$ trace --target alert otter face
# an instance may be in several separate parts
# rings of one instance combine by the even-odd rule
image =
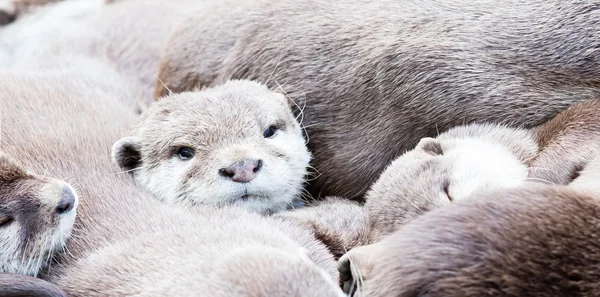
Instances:
[[[118,141],[113,147],[113,159],[121,168],[130,172],[137,182],[149,190],[163,202],[188,205],[203,204],[240,204],[253,211],[266,212],[282,210],[292,203],[301,191],[310,157],[298,123],[291,112],[286,99],[283,95],[270,91],[264,86],[254,82],[241,80],[228,82],[220,86],[196,92],[183,93],[166,97],[153,104],[133,134]]]
[[[396,159],[383,173],[367,194],[366,208],[368,215],[371,242],[376,242],[412,219],[434,209],[463,199],[476,192],[519,186],[524,183],[527,177],[528,169],[524,161],[535,154],[537,147],[530,132],[525,130],[474,124],[469,126],[457,127],[446,132],[435,138],[423,138],[415,148]]]
[[[22,274],[35,276],[51,260],[54,253],[63,249],[70,235],[76,214],[78,199],[71,187],[67,183],[30,174],[7,156],[0,152],[0,272]]]

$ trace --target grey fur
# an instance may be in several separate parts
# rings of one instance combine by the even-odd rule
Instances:
[[[309,0],[305,1],[271,1],[266,4],[250,2],[240,9],[205,11],[182,24],[172,35],[165,49],[159,77],[174,93],[203,86],[219,84],[230,78],[249,78],[276,87],[280,85],[304,110],[304,122],[310,139],[309,148],[314,154],[314,166],[322,175],[311,184],[312,196],[334,195],[353,198],[361,197],[389,162],[413,146],[423,137],[432,137],[456,125],[484,121],[531,127],[544,122],[575,102],[600,96],[600,1],[532,0],[444,0],[373,1],[361,0]],[[166,89],[157,82],[156,98],[166,94]]]

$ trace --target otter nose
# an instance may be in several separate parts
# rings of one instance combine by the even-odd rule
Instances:
[[[219,174],[236,182],[244,183],[249,182],[254,179],[264,164],[262,160],[242,160],[244,161],[239,161],[219,170]]]
[[[74,194],[69,187],[64,187],[62,194],[62,196],[56,208],[56,212],[59,214],[63,214],[72,210],[75,204],[75,196]]]

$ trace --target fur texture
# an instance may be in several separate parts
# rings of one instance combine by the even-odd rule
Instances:
[[[579,173],[589,161],[600,154],[600,99],[592,99],[573,105],[548,122],[534,129],[535,135],[540,147],[540,151],[530,164],[529,178],[552,184],[567,184],[577,177]]]
[[[126,174],[116,172],[110,161],[111,144],[124,135],[137,121],[136,113],[117,103],[125,96],[130,96],[129,89],[91,75],[82,67],[68,72],[36,73],[17,71],[0,73],[0,101],[4,125],[2,131],[2,148],[32,168],[71,181],[81,194],[80,205],[72,239],[68,243],[69,253],[60,256],[42,277],[56,284],[70,296],[189,296],[206,293],[212,296],[229,296],[233,293],[239,296],[280,295],[283,287],[292,296],[343,296],[336,283],[335,265],[332,256],[310,231],[274,218],[265,218],[234,207],[219,209],[208,207],[194,209],[170,206],[160,202],[134,184]],[[256,271],[258,266],[267,267],[264,271]]]
[[[344,198],[336,197],[327,197],[325,200],[319,201],[307,207],[279,213],[275,215],[295,223],[314,232],[316,237],[327,246],[335,258],[337,259],[350,250],[355,247],[363,245],[368,242],[368,235],[367,216],[363,207],[356,202]]]
[[[310,159],[300,127],[290,110],[285,95],[270,91],[263,85],[249,81],[232,81],[220,86],[200,91],[178,94],[154,104],[134,131],[132,136],[123,138],[113,146],[113,159],[124,170],[130,172],[138,183],[146,188],[162,201],[173,204],[191,205],[214,204],[219,205],[238,204],[258,212],[270,212],[283,210],[293,205],[293,201],[300,196]],[[244,174],[242,180],[237,180],[235,175],[227,173],[232,167]]]
[[[0,296],[7,297],[68,297],[65,293],[55,285],[37,278],[16,274],[0,273]]]
[[[352,278],[365,280],[361,284],[360,293],[353,296],[425,296],[429,297],[440,296],[523,296],[555,297],[564,296],[596,296],[599,292],[600,244],[595,238],[600,231],[600,197],[578,192],[563,186],[531,185],[520,188],[479,194],[469,199],[432,211],[414,220],[379,243],[353,249],[339,261],[339,270],[348,290],[351,286]]]
[[[493,122],[533,127],[546,121],[575,102],[600,96],[600,41],[597,37],[600,27],[600,1],[525,0],[427,1],[308,0],[304,1],[274,1],[225,10],[205,10],[184,23],[173,33],[165,48],[159,76],[166,86],[157,81],[156,97],[167,95],[167,87],[174,92],[218,84],[233,78],[245,78],[267,83],[269,87],[281,86],[303,109],[303,123],[310,139],[309,148],[314,155],[313,165],[322,175],[310,184],[314,197],[331,195],[353,198],[361,197],[389,163],[424,137],[431,137],[454,126],[474,122]]]
[[[8,53],[5,64],[13,66],[35,64],[53,57],[86,56],[97,60],[118,71],[129,84],[138,88],[134,97],[128,98],[130,102],[136,104],[136,111],[143,112],[152,100],[162,48],[168,35],[179,21],[195,11],[195,7],[211,1],[177,0],[172,1],[152,0],[136,0],[120,1],[106,5],[104,0],[69,0],[49,8],[35,12],[26,19],[14,23],[5,34],[0,34],[4,41],[0,42],[4,48],[4,52]]]
[[[423,138],[415,149],[406,153],[391,163],[367,193],[365,206],[368,216],[370,241],[374,242],[395,231],[410,220],[431,210],[463,199],[476,192],[519,186],[525,182],[528,170],[526,162],[536,155],[537,147],[531,131],[490,124],[474,124],[457,127],[439,135],[436,139],[430,138]]]
[[[63,251],[71,233],[75,218],[78,200],[77,196],[71,186],[62,181],[48,178],[28,172],[5,153],[0,153],[0,273],[8,273],[35,276],[52,261],[56,254]]]

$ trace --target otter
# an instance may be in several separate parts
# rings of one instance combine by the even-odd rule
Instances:
[[[113,147],[113,159],[122,169],[130,173],[138,183],[146,188],[163,202],[182,205],[229,204],[245,205],[249,210],[259,212],[276,212],[291,207],[301,193],[310,159],[310,154],[307,150],[300,126],[291,112],[287,98],[282,94],[269,90],[262,84],[245,80],[234,80],[219,86],[196,92],[185,92],[153,104],[132,134],[116,142]]]
[[[434,210],[415,219],[378,243],[353,249],[339,260],[339,267],[346,291],[352,291],[352,281],[361,288],[354,296],[505,296],[597,296],[600,259],[600,247],[594,236],[600,232],[600,197],[563,186],[539,184],[527,184],[520,188],[476,194],[471,198]]]
[[[67,297],[67,295],[59,288],[55,285],[40,279],[28,276],[17,274],[0,273],[0,296],[7,297]]]
[[[78,200],[76,193],[70,185],[62,181],[49,178],[29,172],[5,153],[0,152],[0,247],[0,273],[22,274],[36,277],[40,271],[46,267],[56,254],[63,250],[70,236],[75,219]]]
[[[118,1],[108,4],[103,0],[87,0],[85,1],[65,1],[31,14],[28,18],[14,23],[6,34],[1,34],[4,40],[0,42],[7,55],[5,64],[14,67],[35,63],[59,56],[85,56],[96,59],[118,71],[127,82],[137,88],[137,95],[128,99],[135,104],[135,110],[139,113],[144,112],[153,100],[154,84],[157,78],[161,52],[166,39],[177,23],[200,8],[212,5],[218,5],[219,1],[176,0],[172,1],[152,0],[138,0]],[[230,0],[234,5],[238,1]]]
[[[212,296],[229,296],[236,293],[240,296],[277,295],[285,288],[288,296],[344,296],[339,287],[333,257],[322,243],[316,240],[313,233],[283,220],[254,214],[235,206],[190,208],[170,205],[160,202],[134,182],[128,174],[120,173],[111,162],[111,146],[138,122],[138,114],[119,103],[123,96],[131,96],[127,88],[112,84],[107,78],[90,73],[83,67],[73,67],[68,71],[48,71],[44,73],[23,69],[0,72],[0,102],[3,120],[1,148],[34,170],[44,171],[50,176],[72,181],[81,195],[72,238],[67,245],[69,253],[60,254],[54,263],[41,274],[41,278],[55,284],[70,296],[136,295],[141,296],[187,296],[205,292]]]
[[[600,154],[600,99],[593,99],[574,104],[546,123],[534,128],[534,133],[541,150],[531,162],[530,167],[529,177],[538,181],[553,184],[568,184],[575,179],[588,162]]]
[[[313,197],[337,196],[360,199],[389,163],[404,152],[414,147],[421,138],[434,136],[455,126],[477,122],[490,122],[530,128],[545,122],[573,103],[600,96],[600,41],[596,37],[600,27],[597,1],[567,2],[560,0],[539,0],[529,1],[449,0],[371,1],[363,0],[268,2],[237,10],[216,11],[204,10],[180,24],[165,45],[154,98],[161,98],[170,90],[177,93],[199,87],[216,85],[230,79],[249,79],[265,83],[270,87],[280,86],[302,109],[310,150],[314,155],[313,166],[322,174],[309,185]]]
[[[473,193],[482,191],[519,186],[526,182],[528,170],[527,163],[539,151],[531,130],[492,124],[472,124],[453,128],[435,138],[422,138],[414,149],[399,157],[388,166],[367,193],[365,206],[368,219],[370,242],[375,242],[398,229],[412,219],[434,209],[465,199]]]

